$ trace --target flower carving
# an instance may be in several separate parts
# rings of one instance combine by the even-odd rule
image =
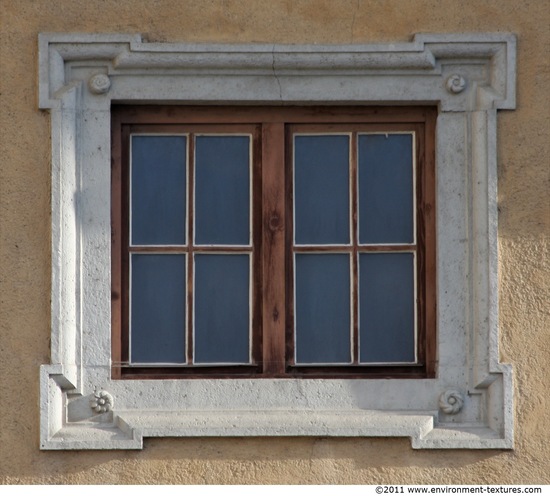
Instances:
[[[459,412],[462,408],[464,403],[464,396],[462,392],[456,389],[452,389],[446,391],[440,395],[439,402],[439,407],[442,412],[446,414],[455,414]]]
[[[103,413],[107,412],[111,410],[114,404],[114,400],[111,394],[105,391],[101,390],[95,392],[93,397],[90,401],[90,407],[97,413]]]
[[[110,88],[111,84],[109,76],[105,74],[100,73],[92,76],[89,80],[88,85],[91,92],[95,94],[103,94],[108,92]]]
[[[465,78],[458,74],[453,74],[447,79],[446,86],[447,90],[451,93],[457,94],[463,91],[466,87],[466,82]]]

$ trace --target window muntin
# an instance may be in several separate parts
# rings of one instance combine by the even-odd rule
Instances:
[[[428,109],[406,109],[404,122],[399,122],[399,115],[376,111],[377,117],[374,122],[369,108],[353,113],[344,108],[341,116],[335,118],[334,108],[324,116],[322,110],[308,113],[308,109],[259,109],[238,111],[233,115],[226,109],[186,108],[191,111],[192,117],[182,115],[181,122],[159,122],[147,124],[146,112],[133,123],[123,124],[120,139],[124,140],[123,134],[167,135],[184,134],[188,140],[188,181],[190,185],[187,200],[189,215],[186,221],[187,237],[196,241],[184,246],[163,246],[162,249],[171,253],[181,253],[186,256],[187,282],[186,321],[185,341],[186,361],[168,364],[162,361],[151,363],[132,363],[125,351],[125,334],[132,334],[122,326],[119,338],[113,325],[116,339],[121,339],[121,355],[114,355],[114,376],[159,377],[179,376],[183,374],[187,377],[219,376],[290,377],[303,375],[308,376],[332,377],[356,375],[361,377],[378,376],[415,377],[433,375],[433,367],[427,367],[426,354],[429,340],[435,340],[435,321],[429,330],[424,323],[428,320],[424,295],[427,285],[434,284],[434,273],[428,276],[425,271],[423,246],[419,254],[415,238],[426,239],[426,231],[417,234],[417,227],[425,225],[417,220],[423,213],[415,207],[419,199],[421,207],[427,203],[433,204],[433,199],[422,197],[427,185],[418,187],[416,182],[423,181],[423,168],[416,165],[427,140],[434,139],[425,135],[425,122],[436,114]],[[245,237],[241,234],[235,245],[225,244],[227,238],[214,240],[221,244],[208,244],[212,239],[196,239],[196,165],[197,151],[196,140],[212,137],[226,139],[230,136],[246,136],[245,129],[250,137],[250,175],[239,183],[248,182],[250,186],[250,200],[240,203],[250,205],[250,239],[253,243],[247,246]],[[359,244],[360,223],[361,140],[379,136],[391,140],[395,137],[408,139],[410,143],[407,169],[408,193],[409,232],[414,225],[412,236],[404,240],[412,243],[398,243],[391,237],[381,243]],[[347,198],[336,198],[336,222],[331,223],[336,229],[336,236],[320,237],[311,244],[299,244],[294,238],[301,208],[296,209],[293,190],[301,183],[295,181],[294,152],[295,139],[314,142],[328,138],[338,142],[346,157],[335,154],[345,172],[340,171],[340,189],[347,192]],[[218,347],[229,351],[231,340],[220,346],[219,338],[224,335],[221,328],[224,324],[223,312],[233,322],[230,310],[235,305],[227,304],[221,312],[216,331],[205,328],[196,335],[196,257],[206,257],[198,260],[215,260],[220,258],[249,256],[249,327],[248,360],[244,359],[243,346],[235,344],[245,334],[236,332],[233,353],[240,358],[228,360],[214,352]],[[281,155],[287,157],[272,168],[279,177],[272,182],[286,183],[285,243],[286,286],[277,297],[285,306],[286,331],[284,340],[267,334],[262,325],[266,304],[262,298],[274,274],[270,274],[270,262],[261,251],[269,248],[269,234],[265,234],[270,221],[265,218],[267,200],[265,196],[270,187],[269,173],[262,175],[263,163],[271,160],[271,146],[266,146],[266,132],[270,127],[279,126],[286,131],[278,133],[279,139],[275,146],[287,149]],[[379,331],[378,335],[360,320],[370,306],[362,300],[369,294],[363,281],[368,273],[370,259],[386,259],[386,266],[392,260],[406,260],[407,275],[397,288],[408,287],[408,296],[400,296],[408,303],[407,310],[392,316],[401,321],[408,319],[404,339],[397,339],[394,325],[393,339],[383,338],[391,333]],[[330,290],[340,299],[339,310],[330,318],[339,325],[324,326],[324,339],[319,339],[318,330],[314,319],[302,319],[303,312],[296,308],[296,257],[307,265],[307,258],[336,261],[348,270],[340,269],[334,280],[349,288],[346,295],[339,287],[330,289],[328,283],[318,297],[330,301]],[[307,232],[317,214],[314,209],[305,215],[306,242],[310,242]],[[329,156],[335,147],[330,145],[325,151],[317,145],[317,158]],[[401,340],[406,344],[392,354],[390,344]],[[306,309],[311,313],[313,307],[308,309],[307,297],[311,297],[311,290],[297,299],[306,302]],[[330,188],[332,181],[330,175],[320,180],[322,186]],[[318,203],[317,207],[326,208],[330,217],[331,202]],[[375,346],[365,347],[364,343],[372,340],[374,335],[378,341]],[[306,170],[301,182],[308,187],[307,178],[312,172]],[[305,326],[301,335],[296,325],[299,319]],[[212,346],[212,357],[204,356],[204,350]],[[327,313],[330,309],[316,301],[317,306]],[[331,353],[323,357],[323,343]],[[320,318],[319,323],[326,324],[330,319]],[[277,342],[276,350],[272,350],[271,341]],[[245,188],[241,188],[238,197],[242,198]],[[386,292],[386,299],[396,296]],[[304,279],[298,273],[298,278],[304,284]],[[317,277],[322,277],[322,271],[318,271]],[[199,327],[205,319],[199,318]],[[197,345],[201,350],[197,358]],[[415,115],[412,120],[408,113]]]

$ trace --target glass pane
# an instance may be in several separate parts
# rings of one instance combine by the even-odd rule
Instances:
[[[348,244],[350,240],[349,213],[349,136],[335,135],[325,135],[323,136],[295,136],[294,145],[294,169],[295,239],[296,244]]]
[[[377,135],[360,135],[358,139],[359,167],[358,191],[359,199],[359,243],[364,244],[375,244],[414,243],[413,200],[413,158],[411,134],[379,134]]]
[[[295,261],[296,362],[301,364],[324,363],[351,363],[350,322],[350,259],[348,254],[296,254]]]
[[[186,280],[185,255],[151,254],[131,254],[131,362],[136,363],[185,363]]]
[[[415,362],[415,312],[414,275],[414,255],[410,253],[361,253],[359,257],[359,297],[360,361],[373,363]]]
[[[250,136],[197,136],[195,154],[195,240],[196,244],[250,245]]]
[[[249,255],[230,255],[226,254],[216,255],[196,255],[195,256],[195,291],[194,342],[196,363],[250,363],[249,346],[250,320],[250,262]]]
[[[180,245],[186,243],[186,148],[187,140],[185,136],[132,136],[131,163],[131,236],[133,245]]]

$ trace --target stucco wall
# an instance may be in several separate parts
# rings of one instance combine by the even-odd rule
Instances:
[[[0,386],[2,410],[0,425],[0,482],[11,483],[313,483],[550,483],[550,388],[547,369],[550,356],[550,265],[548,243],[550,236],[550,112],[548,51],[550,47],[550,11],[546,0],[517,1],[381,0],[215,0],[204,2],[185,0],[0,0],[0,287]],[[38,365],[49,362],[50,280],[50,115],[37,109],[37,37],[39,32],[109,32],[142,33],[150,41],[264,42],[293,43],[342,43],[410,40],[413,33],[476,32],[512,32],[518,35],[518,89],[517,110],[499,112],[499,196],[501,360],[514,365],[515,377],[516,447],[514,451],[412,451],[408,439],[161,439],[147,440],[143,452],[40,452],[38,448]]]

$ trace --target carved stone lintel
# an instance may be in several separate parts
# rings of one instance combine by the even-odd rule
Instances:
[[[449,92],[457,94],[462,92],[466,87],[467,83],[465,78],[458,74],[453,74],[446,80],[446,87]]]
[[[111,84],[110,78],[107,74],[99,73],[92,76],[89,80],[88,85],[91,92],[95,94],[104,94],[108,92],[110,88]]]
[[[464,402],[464,397],[463,393],[459,390],[455,389],[450,389],[441,394],[439,400],[439,407],[442,412],[446,414],[454,414],[458,413],[462,409]]]
[[[111,410],[114,404],[114,400],[112,395],[105,391],[101,390],[94,393],[94,397],[90,401],[90,407],[97,413],[103,413],[107,412]]]

